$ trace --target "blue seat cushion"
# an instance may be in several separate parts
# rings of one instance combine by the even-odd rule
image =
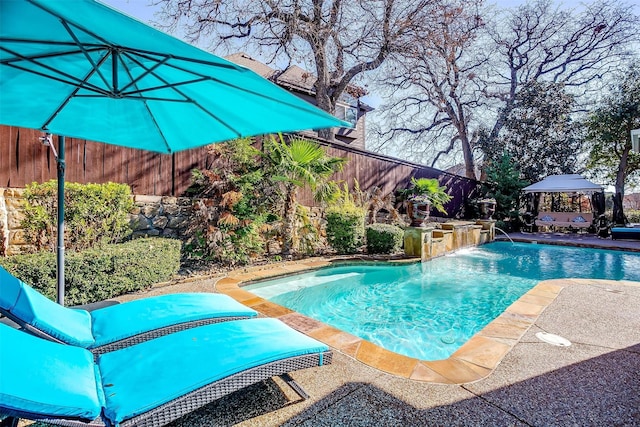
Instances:
[[[116,423],[146,412],[187,393],[226,377],[263,364],[290,357],[327,351],[328,347],[312,338],[298,332],[276,319],[261,318],[220,323],[189,329],[152,340],[130,347],[101,355],[97,362],[100,368],[106,401],[105,417]]]
[[[104,401],[101,384],[92,353],[84,348],[55,343],[33,336],[0,323],[0,411],[9,415],[27,412],[44,417],[80,418],[86,420],[93,420],[101,414]]]
[[[26,323],[65,343],[83,347],[88,347],[94,343],[91,321],[91,317],[86,310],[81,310],[66,308],[50,300],[8,272],[0,266],[0,300],[1,308]]]
[[[186,293],[184,294],[171,294],[137,300],[96,310],[91,312],[92,322],[92,333],[95,341],[89,348],[94,348],[142,333],[181,323],[196,321],[216,317],[257,317],[257,312],[236,301],[227,295],[207,293]]]
[[[615,227],[611,229],[612,232],[617,233],[635,233],[640,234],[640,227]]]
[[[85,310],[66,308],[50,300],[0,267],[0,308],[26,323],[65,343],[86,348],[94,348],[157,329],[177,324],[212,318],[229,317],[257,317],[257,312],[225,295],[208,293],[172,294],[137,300],[96,310],[90,313]]]

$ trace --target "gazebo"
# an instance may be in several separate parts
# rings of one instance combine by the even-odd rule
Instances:
[[[540,226],[558,228],[583,229],[590,227],[599,216],[603,214],[605,209],[603,187],[588,180],[578,174],[568,174],[564,175],[550,175],[541,181],[528,186],[523,189],[525,194],[542,193],[550,193],[553,195],[557,193],[576,194],[580,195],[591,196],[590,200],[592,213],[574,212],[558,212],[550,211],[538,212],[538,199],[533,197],[530,209],[532,221],[529,225],[533,225],[535,219],[535,225]]]
[[[603,191],[603,187],[585,179],[584,177],[578,174],[569,174],[565,175],[550,175],[541,181],[528,186],[522,190],[526,193],[577,193],[587,195],[592,195]]]

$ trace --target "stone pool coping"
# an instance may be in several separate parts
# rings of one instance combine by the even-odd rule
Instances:
[[[593,279],[554,279],[540,282],[511,305],[502,313],[446,359],[434,361],[425,361],[395,353],[377,345],[271,302],[241,288],[243,284],[317,269],[341,263],[362,262],[357,260],[313,258],[307,260],[235,270],[230,272],[215,283],[215,289],[258,311],[261,315],[279,319],[295,329],[317,339],[338,351],[367,365],[396,376],[418,381],[441,384],[460,384],[478,381],[490,375],[542,313],[565,287],[580,284],[592,284],[597,281]],[[597,279],[598,284],[614,283],[639,286],[639,282],[623,281],[610,281]],[[411,258],[403,262],[420,262]]]

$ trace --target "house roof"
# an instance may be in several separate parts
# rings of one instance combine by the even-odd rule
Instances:
[[[281,72],[251,57],[243,51],[226,56],[225,59],[248,68],[279,85],[290,89],[310,95],[315,95],[314,88],[317,78],[314,74],[305,70],[298,66],[293,65]],[[347,93],[355,98],[358,98],[367,94],[365,89],[355,85],[349,85],[345,91]],[[369,112],[373,110],[371,106],[359,101],[358,106],[364,111]]]
[[[589,195],[595,193],[600,192],[604,189],[601,186],[589,181],[580,175],[576,174],[569,174],[567,175],[550,175],[541,181],[526,187],[522,190],[526,193],[580,193]]]
[[[297,89],[306,91],[312,93],[314,92],[314,88],[317,78],[316,76],[297,66],[293,65],[282,72],[277,78],[277,83]]]
[[[273,78],[277,73],[277,71],[263,63],[256,60],[252,58],[245,53],[240,52],[224,57],[228,60],[236,64],[241,65],[245,67],[250,69],[266,79],[273,80]]]

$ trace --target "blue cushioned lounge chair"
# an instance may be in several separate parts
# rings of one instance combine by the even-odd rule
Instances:
[[[170,294],[142,299],[98,309],[91,312],[79,309],[66,308],[50,300],[0,267],[0,313],[17,323],[28,332],[55,341],[86,348],[97,354],[119,349],[170,333],[197,326],[231,320],[256,317],[257,312],[245,306],[226,295],[207,293]]]
[[[162,426],[227,394],[274,376],[282,376],[303,399],[308,397],[287,373],[292,371],[331,363],[332,353],[327,346],[289,327],[277,319],[262,318],[230,321],[188,329],[98,356],[83,348],[51,342],[0,323],[0,414],[7,416],[5,423],[15,423],[18,417],[61,425]]]

